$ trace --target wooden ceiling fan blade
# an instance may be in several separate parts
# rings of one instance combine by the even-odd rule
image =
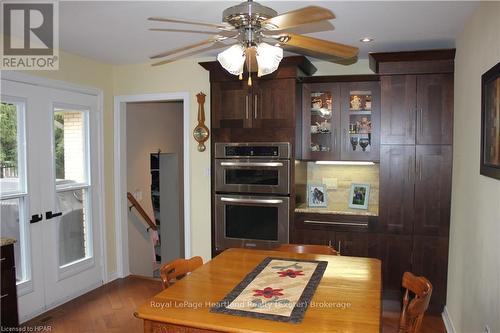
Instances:
[[[160,53],[150,57],[150,59],[155,59],[165,57],[178,53],[185,51],[205,45],[217,42],[218,40],[215,38],[211,38],[209,39],[203,40],[197,43],[186,46],[172,50]]]
[[[161,32],[171,32],[192,33],[198,34],[215,35],[219,35],[224,37],[231,38],[235,37],[239,34],[235,31],[209,31],[199,30],[181,29],[159,28],[151,28],[148,30],[152,31]]]
[[[335,29],[334,25],[328,21],[318,21],[320,22],[315,22],[302,25],[286,29],[274,30],[269,30],[264,33],[267,35],[272,35],[289,33],[302,34],[314,33],[317,32],[332,31]]]
[[[265,20],[260,24],[268,30],[281,30],[294,27],[305,24],[327,20],[335,18],[334,14],[330,10],[317,6],[310,6],[288,12],[282,14],[269,19]]]
[[[225,30],[234,30],[234,27],[233,27],[229,25],[221,24],[209,23],[205,22],[195,21],[180,19],[169,18],[159,17],[151,17],[147,20],[161,22],[177,23],[202,26],[208,27]]]
[[[152,66],[158,66],[173,62],[178,60],[184,58],[198,54],[208,51],[222,48],[232,46],[232,45],[238,43],[236,42],[235,42],[228,44],[220,42],[215,42],[214,44],[207,47],[202,48],[181,54],[159,62],[153,63]]]
[[[318,58],[322,59],[329,58],[334,59],[338,58],[349,59],[357,56],[359,52],[359,48],[339,43],[329,41],[306,36],[294,34],[288,34],[288,40],[285,40],[282,44],[285,48],[295,53],[299,53],[316,57],[311,54],[316,54]]]

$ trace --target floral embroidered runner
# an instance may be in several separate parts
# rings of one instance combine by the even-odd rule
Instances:
[[[267,257],[251,272],[222,300],[215,305],[210,311],[214,312],[287,322],[300,323],[327,266],[327,261],[321,261],[290,259]]]

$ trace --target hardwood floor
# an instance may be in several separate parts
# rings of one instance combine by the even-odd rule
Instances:
[[[79,332],[83,333],[120,332],[143,332],[142,320],[136,318],[132,315],[137,307],[162,290],[161,281],[130,276],[123,279],[116,280],[47,312],[21,325],[26,327],[45,326],[50,326],[52,332]],[[383,311],[383,333],[393,333],[397,332],[399,317],[399,311],[392,311],[394,305],[390,306],[383,305],[391,309]],[[425,315],[421,333],[446,333],[444,325],[440,316]]]

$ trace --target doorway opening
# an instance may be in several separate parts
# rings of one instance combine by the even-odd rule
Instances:
[[[189,162],[186,144],[189,138],[187,93],[180,94],[163,94],[132,96],[119,96],[115,98],[115,188],[117,247],[117,277],[123,277],[131,274],[150,277],[159,277],[159,266],[178,257],[190,257],[189,188]],[[144,213],[139,212],[136,206],[140,206]],[[129,202],[135,201],[132,206],[127,201],[127,194]]]

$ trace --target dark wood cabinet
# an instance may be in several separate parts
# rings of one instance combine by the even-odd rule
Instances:
[[[375,258],[379,258],[380,254],[379,247],[379,235],[372,233],[346,232],[335,232],[335,247],[341,255],[346,256],[368,257]]]
[[[415,168],[415,145],[382,145],[380,159],[380,173],[379,184],[380,188],[379,197],[379,221],[378,230],[382,232],[399,233],[403,233],[408,234],[412,233],[414,220],[414,190]]]
[[[411,235],[381,234],[379,240],[379,257],[382,261],[383,291],[385,297],[392,299],[401,299],[401,286],[403,273],[406,271],[411,271],[411,262],[412,240]]]
[[[416,152],[415,213],[414,233],[421,235],[443,236],[448,235],[449,229],[451,198],[451,191],[452,147],[448,145],[416,145]]]
[[[306,160],[333,160],[356,161],[379,161],[380,133],[380,83],[376,81],[368,81],[366,82],[340,82],[318,83],[306,83],[302,85],[302,122],[301,132],[302,158]]]
[[[340,86],[335,83],[312,83],[302,85],[302,121],[300,130],[302,139],[301,145],[302,149],[302,159],[309,160],[340,160]],[[323,131],[318,127],[325,123],[329,127],[329,131]],[[312,105],[316,99],[317,108]],[[312,128],[315,128],[314,132]]]
[[[417,75],[417,94],[416,107],[417,109],[416,144],[451,144],[453,137],[453,74]]]
[[[434,312],[441,312],[446,302],[447,271],[448,255],[448,237],[421,236],[415,235],[413,238],[413,251],[412,270],[415,274],[424,276],[433,284],[433,290],[430,305],[430,310]]]
[[[347,82],[341,84],[341,153],[341,160],[352,161],[379,161],[380,137],[380,83],[376,81],[372,82]],[[360,99],[360,107],[356,106],[355,101],[356,97]],[[368,142],[367,147],[363,146],[363,141]],[[365,129],[368,125],[369,130]]]
[[[392,76],[385,76],[381,77],[381,144],[415,144],[416,97],[416,88],[417,80],[415,75],[396,75]]]
[[[211,128],[250,128],[252,123],[250,115],[251,107],[251,93],[245,81],[225,81],[221,82],[213,82],[211,88]]]
[[[7,245],[1,246],[0,252],[1,258],[1,310],[1,328],[4,329],[13,328],[18,326],[18,312],[17,301],[16,278],[14,258],[14,251],[13,244],[9,244]]]
[[[274,79],[264,80],[255,80],[251,95],[252,125],[253,128],[295,128],[296,79]]]

